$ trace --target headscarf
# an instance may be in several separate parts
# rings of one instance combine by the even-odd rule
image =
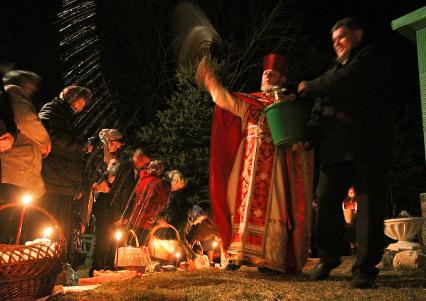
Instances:
[[[112,158],[112,157],[109,150],[110,146],[110,142],[113,141],[121,140],[122,138],[122,134],[116,129],[102,129],[99,134],[99,137],[104,146],[103,148],[104,150],[104,161],[107,165]]]

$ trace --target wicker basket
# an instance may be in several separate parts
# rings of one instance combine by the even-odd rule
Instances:
[[[47,216],[54,225],[58,232],[59,236],[59,241],[50,245],[40,244],[36,244],[28,246],[22,245],[10,245],[0,244],[0,300],[8,301],[17,300],[21,301],[32,300],[51,294],[56,277],[62,268],[62,261],[65,248],[64,249],[65,240],[61,229],[55,218],[44,209],[35,205],[28,204],[26,208],[31,208],[36,210]],[[21,207],[22,203],[11,203],[0,207],[0,211],[13,207]]]
[[[179,233],[176,228],[169,224],[158,224],[152,228],[148,236],[148,246],[150,253],[151,258],[170,261],[175,257],[173,253],[180,252],[182,255],[184,252],[180,246],[180,237]],[[172,229],[176,235],[176,239],[163,239],[156,236],[156,232],[160,229],[168,229],[166,228]]]
[[[133,237],[135,239],[136,247],[129,246],[123,247],[119,247],[117,251],[116,258],[116,262],[118,267],[124,267],[131,270],[136,270],[139,272],[143,273],[147,265],[151,264],[150,254],[148,248],[144,246],[140,247],[138,239],[134,231],[130,229],[130,233]]]

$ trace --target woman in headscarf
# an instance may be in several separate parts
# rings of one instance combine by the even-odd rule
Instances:
[[[94,196],[93,213],[95,215],[96,235],[96,239],[92,266],[89,272],[89,276],[93,276],[94,270],[109,269],[113,269],[114,265],[114,254],[112,251],[111,243],[113,236],[114,210],[112,204],[117,192],[112,189],[120,179],[116,179],[120,166],[119,156],[116,154],[123,144],[122,135],[117,129],[102,129],[99,134],[99,139],[101,144],[97,145],[93,155],[88,161],[86,165],[92,189],[92,199]],[[90,139],[91,144],[95,144],[95,138]],[[88,211],[88,216],[90,216],[90,203]]]

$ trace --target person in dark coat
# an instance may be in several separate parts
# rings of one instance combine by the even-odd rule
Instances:
[[[113,234],[115,228],[121,227],[126,223],[132,209],[134,198],[134,189],[139,179],[139,171],[149,163],[149,159],[139,147],[134,151],[130,160],[125,160],[115,163],[116,165],[112,166],[117,159],[113,159],[108,169],[113,175],[114,179],[110,185],[110,189],[108,193],[100,193],[96,201],[94,208],[94,212],[96,219],[96,241],[93,259],[93,264],[89,272],[89,276],[93,276],[94,270],[107,269],[113,269],[114,265],[115,245]]]
[[[135,187],[139,180],[139,175],[142,169],[146,168],[151,160],[144,152],[141,148],[136,148],[133,153],[131,159],[122,161],[119,164],[116,178],[111,188],[111,192],[112,196],[111,203],[114,209],[115,214],[114,217],[114,221],[119,225],[126,224],[131,213],[135,199]]]
[[[95,217],[95,244],[92,267],[89,271],[89,276],[93,276],[94,270],[109,269],[114,269],[114,253],[112,252],[113,234],[113,226],[116,222],[118,218],[121,203],[126,201],[119,200],[121,187],[124,174],[124,168],[120,168],[121,164],[119,160],[118,151],[123,147],[123,135],[116,129],[102,129],[99,133],[99,139],[90,139],[95,146],[93,154],[86,164],[86,170],[89,176],[88,179],[91,185],[94,198],[93,209],[93,213]],[[102,143],[94,143],[98,140]]]
[[[338,58],[333,66],[321,76],[309,81],[304,81],[299,84],[299,91],[303,97],[321,98],[321,122],[322,134],[320,144],[320,174],[317,188],[318,204],[318,212],[316,228],[316,238],[321,260],[311,275],[314,280],[322,280],[328,278],[330,271],[340,264],[340,257],[343,244],[344,225],[341,204],[350,186],[354,186],[358,194],[358,211],[356,233],[358,242],[357,259],[352,268],[353,276],[351,284],[352,288],[370,288],[374,286],[378,270],[374,267],[381,261],[384,245],[383,222],[388,203],[386,199],[387,175],[387,167],[390,155],[391,129],[390,111],[391,102],[389,61],[384,50],[376,43],[368,43],[364,37],[364,29],[354,20],[349,18],[338,21],[331,30],[333,45]]]
[[[120,165],[118,151],[121,150],[123,144],[122,139],[122,134],[116,129],[102,129],[99,133],[98,137],[93,137],[89,138],[89,143],[93,150],[87,160],[85,166],[85,171],[87,175],[86,186],[90,188],[88,195],[83,195],[83,200],[80,214],[82,225],[88,225],[92,212],[96,215],[96,225],[99,226],[102,220],[101,213],[104,207],[110,207],[103,204],[109,204],[109,197],[111,186],[115,181]],[[107,225],[110,220],[103,219]]]
[[[77,86],[69,86],[64,88],[58,97],[45,104],[39,112],[39,116],[49,133],[52,141],[52,150],[50,154],[43,162],[42,174],[45,180],[47,192],[44,199],[44,205],[49,212],[53,214],[61,226],[64,232],[67,243],[68,251],[70,251],[72,235],[73,211],[73,201],[81,198],[83,181],[85,177],[84,168],[84,161],[86,153],[91,152],[85,140],[78,132],[75,126],[76,120],[76,114],[82,112],[87,104],[91,101],[92,93],[88,88]]]
[[[105,193],[109,192],[109,185],[105,176],[108,175],[107,168],[111,160],[115,158],[118,162],[120,156],[118,152],[122,150],[123,141],[123,137],[120,131],[116,129],[102,129],[99,133],[98,137],[93,137],[89,138],[89,142],[93,149],[93,150],[85,165],[85,169],[88,176],[88,181],[92,186],[93,191],[98,192]]]
[[[217,230],[213,220],[211,216],[211,210],[209,201],[203,201],[195,206],[200,206],[205,213],[206,217],[198,223],[194,222],[194,225],[191,230],[189,234],[192,242],[200,242],[202,247],[203,251],[206,252],[210,263],[213,263],[215,248],[219,246],[219,234]]]

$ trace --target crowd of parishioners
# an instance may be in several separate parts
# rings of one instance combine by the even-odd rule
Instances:
[[[143,242],[148,232],[168,203],[173,191],[180,190],[186,186],[186,178],[177,170],[165,172],[162,163],[147,156],[141,148],[135,148],[129,159],[123,153],[123,135],[116,129],[102,129],[96,137],[85,139],[79,132],[76,126],[78,114],[83,112],[92,99],[92,93],[88,88],[79,86],[69,86],[63,89],[56,98],[47,102],[38,113],[31,99],[40,85],[41,77],[30,71],[14,70],[4,74],[0,105],[0,205],[18,201],[25,193],[30,193],[33,198],[33,203],[45,209],[55,217],[64,233],[68,254],[72,248],[74,210],[73,205],[79,204],[82,233],[89,222],[93,213],[95,217],[96,241],[93,264],[90,274],[95,270],[112,268],[114,261],[112,241],[114,227],[133,228]],[[1,211],[0,243],[17,244],[41,235],[42,217],[37,215],[35,210],[28,210],[20,242],[14,241],[21,208]]]

